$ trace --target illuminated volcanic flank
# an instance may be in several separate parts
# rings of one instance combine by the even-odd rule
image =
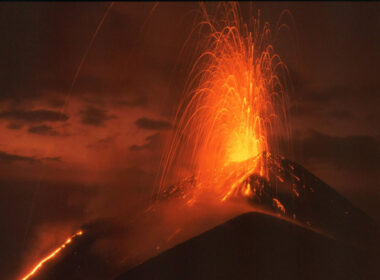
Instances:
[[[174,177],[180,180],[184,175],[179,171],[181,166],[185,164],[187,173],[195,179],[196,190],[188,203],[193,203],[199,193],[209,193],[223,201],[227,199],[249,174],[256,173],[267,177],[267,167],[260,156],[264,152],[278,152],[276,136],[288,134],[286,107],[288,84],[287,68],[275,52],[272,43],[273,37],[268,23],[262,24],[259,19],[253,18],[249,24],[244,23],[236,3],[219,4],[213,20],[203,7],[204,20],[197,26],[203,33],[206,28],[208,33],[201,48],[202,52],[192,68],[185,92],[185,96],[179,107],[175,120],[176,128],[166,156],[162,163],[162,173],[158,193],[165,192],[170,180]]]

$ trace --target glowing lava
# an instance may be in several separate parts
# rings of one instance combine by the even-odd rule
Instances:
[[[84,231],[80,230],[74,234],[67,239],[61,246],[56,249],[46,257],[39,262],[27,275],[20,279],[24,280],[28,279],[36,273],[44,264],[45,263],[56,256],[61,250],[65,248],[68,244],[72,242],[73,238],[74,238],[83,234],[83,232]]]
[[[216,16],[210,17],[203,6],[203,19],[198,27],[203,33],[208,30],[201,53],[192,68],[183,100],[180,105],[175,119],[176,127],[167,155],[162,162],[163,168],[159,192],[165,191],[170,177],[186,162],[188,172],[197,178],[197,190],[212,192],[223,201],[231,195],[238,184],[242,183],[249,174],[256,172],[263,176],[267,174],[266,167],[260,155],[267,151],[272,151],[276,148],[275,137],[287,130],[285,106],[287,87],[280,74],[288,71],[280,58],[274,51],[270,26],[266,22],[262,27],[259,19],[252,18],[250,24],[245,24],[240,14],[238,5],[234,3],[223,3],[218,5]],[[246,190],[245,195],[249,195],[250,191]]]

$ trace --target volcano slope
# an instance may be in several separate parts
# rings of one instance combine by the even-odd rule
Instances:
[[[235,190],[235,194],[241,193],[246,186],[250,186],[250,195],[246,197],[249,203],[260,206],[263,211],[246,213],[176,246],[136,267],[120,275],[116,280],[137,279],[309,279],[376,279],[379,260],[377,252],[379,248],[378,231],[376,224],[364,213],[352,205],[342,196],[301,166],[281,157],[275,157],[269,154],[264,154],[269,176],[265,178],[253,173]],[[168,190],[168,194],[183,196],[183,188],[187,188],[192,184],[182,184],[181,187],[175,186]]]
[[[247,213],[179,245],[119,276],[117,280],[132,279],[268,279],[376,279],[373,254],[351,246],[288,222],[268,215],[256,213]]]
[[[53,258],[45,263],[32,275],[27,278],[29,280],[80,280],[87,279],[96,280],[111,279],[112,272],[106,260],[106,257],[102,258],[93,253],[93,245],[99,240],[114,233],[122,229],[116,227],[110,220],[99,220],[85,225],[82,228],[84,234],[76,238],[58,254]]]
[[[351,204],[342,196],[301,166],[279,156],[263,154],[262,159],[268,170],[266,178],[252,172],[235,188],[229,199],[241,203],[242,199],[251,206],[251,210],[181,243],[145,261],[139,265],[129,265],[116,271],[109,266],[104,257],[100,258],[92,253],[92,247],[95,242],[123,231],[113,223],[102,221],[83,228],[85,234],[63,251],[58,257],[44,265],[31,279],[99,279],[131,280],[138,279],[273,279],[377,279],[377,272],[379,243],[377,226],[368,216]],[[160,200],[188,199],[195,184],[193,178],[171,187],[161,194]],[[148,221],[152,220],[151,213],[147,212]],[[144,236],[149,239],[149,231]]]

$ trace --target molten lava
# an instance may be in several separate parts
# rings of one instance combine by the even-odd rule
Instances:
[[[287,131],[285,105],[287,88],[281,77],[281,73],[287,73],[286,67],[274,51],[270,26],[266,22],[262,27],[259,19],[252,18],[250,24],[244,23],[236,3],[218,4],[216,16],[210,17],[203,6],[203,19],[198,27],[203,31],[208,30],[200,55],[193,65],[185,91],[185,96],[180,105],[175,119],[176,127],[167,155],[162,162],[163,170],[158,193],[164,192],[168,185],[169,178],[176,176],[181,180],[181,174],[176,174],[180,166],[186,163],[188,172],[196,178],[197,193],[204,192],[211,192],[223,201],[231,195],[237,186],[245,180],[249,174],[258,173],[262,176],[267,176],[266,167],[260,155],[264,152],[276,150],[276,141],[270,140]],[[246,189],[243,195],[249,195],[250,191]]]
[[[83,232],[84,231],[80,230],[68,238],[65,242],[51,253],[39,262],[27,275],[20,279],[25,280],[27,280],[28,279],[36,273],[44,264],[45,263],[56,256],[57,254],[69,244],[71,243],[74,238],[83,234]]]

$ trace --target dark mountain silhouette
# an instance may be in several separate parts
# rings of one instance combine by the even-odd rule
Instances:
[[[249,179],[251,187],[255,189],[260,194],[251,199],[251,203],[259,203],[301,223],[332,236],[333,238],[347,242],[352,245],[361,247],[372,246],[372,244],[377,237],[378,231],[376,223],[366,214],[354,206],[346,199],[332,188],[301,166],[283,157],[276,157],[272,155],[266,155],[265,159],[269,168],[269,181],[255,174],[251,175]],[[281,213],[281,211],[273,200],[276,199],[285,207],[285,213]]]
[[[286,159],[268,154],[260,155],[268,168],[268,179],[252,173],[234,192],[241,193],[248,182],[253,195],[246,199],[250,202],[273,214],[257,213],[246,213],[177,246],[120,275],[116,280],[137,279],[286,279],[377,279],[379,259],[378,254],[379,245],[377,225],[364,213],[355,207],[329,186],[301,166]],[[174,186],[167,191],[172,195],[181,194],[182,188]],[[187,187],[192,184],[187,183],[182,186]]]
[[[354,206],[346,199],[332,188],[301,166],[281,156],[273,155],[269,153],[264,153],[259,155],[261,162],[267,169],[267,176],[261,176],[256,173],[250,174],[239,186],[234,189],[234,194],[228,199],[240,199],[248,183],[252,194],[246,198],[249,203],[268,212],[275,213],[285,218],[291,219],[299,223],[330,236],[346,241],[355,246],[365,246],[372,242],[377,236],[377,225],[369,216]],[[179,184],[173,185],[161,194],[160,200],[165,200],[175,197],[187,197],[196,183],[195,178],[188,178]],[[247,163],[234,163],[243,166]],[[239,170],[239,168],[234,167],[234,169]],[[234,177],[233,173],[230,177]]]
[[[355,207],[342,196],[301,166],[286,159],[268,154],[261,155],[268,169],[268,177],[262,177],[256,174],[251,174],[235,190],[236,194],[243,191],[246,186],[250,186],[251,195],[246,198],[252,205],[259,205],[263,211],[246,213],[186,241],[122,273],[112,271],[108,265],[90,252],[91,245],[99,238],[115,230],[115,225],[102,222],[88,226],[85,230],[87,234],[70,247],[58,258],[49,263],[31,279],[95,279],[114,279],[118,280],[139,279],[299,279],[376,279],[377,273],[379,243],[377,226],[367,215]],[[163,193],[160,199],[169,199],[176,196],[182,196],[186,189],[192,186],[192,178],[183,183],[173,186]]]
[[[171,279],[258,279],[262,280],[279,279],[376,279],[377,271],[374,252],[361,250],[283,220],[263,214],[255,213],[247,213],[179,245],[119,276],[116,280]]]

